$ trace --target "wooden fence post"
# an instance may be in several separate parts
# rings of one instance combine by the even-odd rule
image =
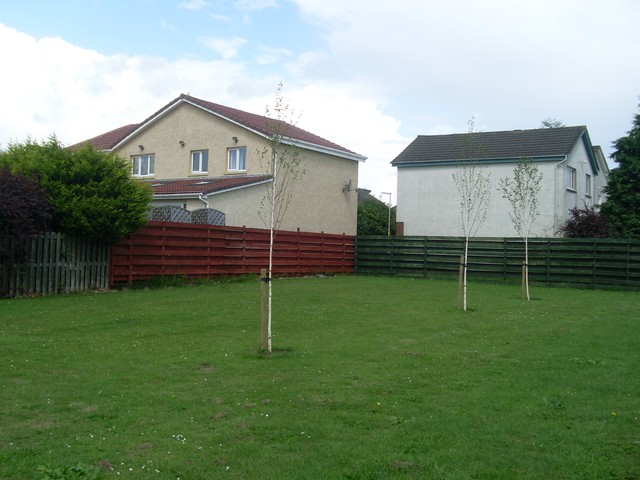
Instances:
[[[464,266],[464,255],[460,255],[459,277],[458,288],[457,305],[457,309],[460,310],[463,308],[463,288]]]
[[[261,272],[261,315],[261,348],[264,352],[267,348],[267,318],[266,320],[267,312],[267,283],[269,279],[267,275],[267,269],[262,267]]]

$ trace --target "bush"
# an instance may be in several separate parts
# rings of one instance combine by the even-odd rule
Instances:
[[[357,235],[387,235],[389,226],[389,209],[388,205],[372,197],[365,200],[358,205],[357,230]],[[391,234],[395,236],[396,230],[395,207],[391,209]]]
[[[19,260],[24,260],[29,239],[33,235],[47,230],[51,216],[46,191],[33,180],[20,173],[15,174],[5,167],[0,169],[0,260],[5,261],[11,258]]]
[[[38,182],[47,192],[49,203],[52,208],[52,229],[63,233],[82,236],[112,243],[143,226],[147,220],[147,214],[152,195],[150,187],[131,178],[128,161],[112,153],[97,151],[91,145],[75,149],[63,148],[54,137],[40,144],[29,140],[22,144],[12,144],[6,152],[0,152],[0,162],[16,172],[20,172]]]
[[[610,224],[607,220],[595,206],[580,208],[577,207],[570,210],[570,217],[560,229],[560,233],[566,237],[579,238],[606,238],[609,236]]]

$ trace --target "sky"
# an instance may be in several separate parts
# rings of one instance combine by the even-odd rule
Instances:
[[[293,113],[290,122],[369,158],[360,165],[359,185],[385,201],[396,199],[396,171],[389,163],[418,135],[465,133],[471,122],[476,131],[494,131],[537,128],[549,117],[569,126],[586,124],[593,144],[612,154],[612,142],[628,133],[640,103],[640,0],[346,0],[0,0],[0,148],[28,139],[44,140],[53,134],[67,146],[127,124],[139,123],[182,93],[262,115],[275,102],[275,92],[281,82],[284,101]]]

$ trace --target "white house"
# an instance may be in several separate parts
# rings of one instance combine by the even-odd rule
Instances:
[[[397,168],[397,222],[399,234],[423,236],[462,236],[460,198],[452,174],[470,162],[490,179],[491,195],[486,220],[476,235],[480,237],[512,237],[517,235],[509,216],[511,206],[498,189],[500,178],[513,177],[514,165],[526,158],[534,162],[543,176],[539,199],[540,214],[533,226],[531,236],[559,236],[558,231],[568,218],[571,209],[600,204],[606,199],[603,189],[607,182],[608,167],[601,148],[592,146],[586,126],[442,135],[420,135],[390,163]]]

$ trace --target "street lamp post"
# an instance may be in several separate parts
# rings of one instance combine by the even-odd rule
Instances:
[[[382,192],[381,191],[382,195],[387,195],[389,196],[388,207],[388,224],[387,235],[390,236],[391,234],[391,227],[390,229],[391,221],[391,192]]]

